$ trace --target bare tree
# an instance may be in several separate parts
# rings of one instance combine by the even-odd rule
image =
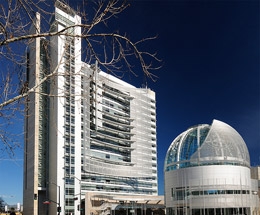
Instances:
[[[50,38],[56,36],[65,36],[81,38],[83,43],[81,52],[85,63],[92,64],[97,61],[102,70],[112,73],[119,76],[126,72],[130,72],[135,75],[138,70],[143,72],[146,77],[154,79],[153,70],[158,69],[160,60],[156,57],[156,53],[152,53],[148,50],[142,50],[142,43],[155,39],[154,37],[146,38],[136,41],[130,40],[127,34],[121,34],[113,29],[109,29],[109,22],[123,11],[129,6],[127,0],[108,0],[88,2],[81,0],[79,5],[74,5],[74,12],[81,17],[81,23],[68,26],[60,30],[53,30],[49,20],[54,14],[53,10],[55,2],[46,0],[10,0],[0,5],[0,67],[2,82],[0,86],[1,95],[0,100],[0,149],[12,156],[21,139],[22,131],[14,132],[14,120],[20,119],[22,124],[24,113],[24,102],[29,95],[35,93],[46,81],[50,81],[52,76],[57,75],[67,75],[65,74],[57,74],[57,68],[54,68],[43,77],[41,78],[41,82],[29,87],[25,77],[25,69],[28,64],[26,57],[26,48],[35,41],[36,38]],[[37,13],[41,14],[41,27],[38,31],[37,22],[35,18]],[[76,35],[72,30],[78,27],[81,29],[81,33]],[[35,26],[36,31],[30,31],[31,24]],[[46,54],[48,51],[48,47],[53,44],[46,43]],[[9,135],[11,131],[15,136]]]

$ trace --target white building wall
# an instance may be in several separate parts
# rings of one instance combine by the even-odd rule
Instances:
[[[200,208],[233,208],[250,207],[253,212],[257,206],[257,195],[252,194],[257,188],[254,183],[252,183],[250,175],[250,169],[247,167],[227,165],[212,165],[210,166],[201,166],[186,168],[165,172],[165,200],[166,208],[176,208],[179,206],[189,208],[190,210]],[[231,190],[244,190],[249,191],[249,193],[243,194],[226,194],[204,195],[190,195],[182,200],[177,200],[172,197],[172,192],[179,190],[184,189],[190,192],[195,191],[222,190],[226,191]]]
[[[96,74],[86,65],[85,68],[85,73],[89,75],[83,83],[91,82],[92,77],[97,84],[94,88],[94,103],[88,105],[91,105],[96,108],[96,118],[94,121],[97,127],[97,132],[94,137],[103,135],[99,133],[102,129],[105,129],[102,124],[106,121],[101,110],[107,109],[108,113],[116,118],[114,111],[119,113],[117,109],[117,105],[113,99],[105,98],[102,97],[102,93],[107,93],[106,87],[102,87],[103,84],[119,91],[114,93],[120,95],[125,94],[126,98],[130,98],[130,116],[126,119],[131,121],[131,130],[129,134],[131,137],[130,157],[131,161],[129,163],[120,161],[117,161],[121,164],[117,164],[111,160],[106,160],[106,154],[110,154],[112,160],[113,153],[107,152],[103,150],[90,150],[90,141],[86,142],[86,144],[83,171],[103,176],[111,176],[118,177],[117,181],[121,178],[121,182],[114,186],[112,181],[109,185],[103,182],[100,184],[96,184],[104,187],[115,186],[121,190],[115,191],[99,190],[103,192],[120,193],[141,195],[142,193],[141,189],[149,191],[149,195],[153,195],[157,194],[157,165],[156,142],[156,138],[155,93],[148,89],[139,89],[123,81],[101,71]],[[92,183],[92,190],[96,188],[95,182],[83,182],[90,187]],[[145,183],[144,188],[140,184],[137,191],[131,190],[132,186],[136,186],[141,183]],[[87,92],[89,85],[87,85],[86,93],[83,95],[86,97],[90,96]],[[110,108],[105,104],[106,102],[110,103]],[[146,188],[149,183],[150,188]]]
[[[50,97],[50,110],[49,143],[49,176],[48,183],[49,199],[59,203],[58,188],[56,187],[60,185],[61,193],[64,193],[62,184],[58,183],[62,180],[58,177],[64,176],[63,170],[63,166],[61,162],[63,161],[62,156],[62,151],[64,155],[63,141],[61,141],[64,130],[63,126],[65,121],[58,115],[65,111],[63,107],[64,102],[63,98],[56,96]],[[59,63],[61,50],[58,48],[62,45],[60,37],[52,37],[51,40],[51,67],[50,71],[54,71]],[[50,90],[50,95],[62,95],[61,90],[63,86],[63,77],[53,76],[51,81]],[[49,205],[50,212],[57,211],[57,206],[55,203]],[[61,72],[59,69],[57,72]]]
[[[50,107],[50,149],[49,170],[50,168],[49,177],[49,181],[53,184],[49,186],[49,198],[57,202],[62,206],[61,215],[65,214],[64,208],[66,195],[65,186],[66,179],[72,176],[65,172],[65,121],[65,101],[66,97],[75,98],[75,121],[74,125],[75,135],[75,155],[75,172],[72,174],[79,178],[80,178],[81,168],[80,169],[81,161],[80,155],[81,153],[81,128],[80,97],[81,93],[80,86],[81,81],[80,77],[81,61],[81,38],[71,37],[74,41],[74,54],[72,53],[71,57],[75,59],[75,70],[70,72],[70,76],[75,77],[75,85],[70,87],[75,87],[75,91],[74,94],[65,95],[66,92],[65,87],[65,78],[69,76],[65,71],[64,67],[65,63],[64,58],[66,45],[65,41],[67,36],[62,35],[62,36],[51,37],[51,72],[55,72],[59,76],[55,76],[51,84],[51,94],[55,96],[51,98]],[[80,23],[81,19],[78,15],[72,16],[66,13],[57,7],[55,9],[56,27],[58,31],[62,30],[66,26]],[[57,213],[57,205],[53,204],[50,207],[50,213]],[[80,35],[81,29],[78,27],[74,28],[74,35]],[[79,183],[75,182],[75,192],[79,192]],[[60,188],[60,195],[57,193]],[[73,34],[69,29],[69,34]]]
[[[81,190],[80,192],[81,186],[81,155],[82,151],[81,142],[81,131],[82,133],[81,126],[81,78],[81,74],[80,72],[82,67],[81,56],[81,39],[77,38],[75,38],[75,89],[75,166],[75,182],[74,187],[75,191],[75,195],[79,200],[75,201],[75,205],[74,210],[75,214],[79,214],[79,212],[77,209],[77,205],[81,203],[78,201],[84,197],[82,195],[80,198]],[[81,34],[81,29],[76,27],[75,32],[76,36]],[[77,21],[75,22],[80,23],[80,17],[76,16]]]

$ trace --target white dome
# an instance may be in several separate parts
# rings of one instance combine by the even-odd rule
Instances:
[[[192,127],[187,130],[179,135],[172,143],[169,148],[166,155],[165,162],[165,171],[169,171],[177,169],[195,166],[210,165],[230,165],[245,166],[250,167],[250,159],[247,147],[243,139],[235,129],[228,125],[218,120],[214,120],[212,125],[205,124]]]

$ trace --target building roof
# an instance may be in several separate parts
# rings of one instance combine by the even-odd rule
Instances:
[[[232,165],[245,166],[250,167],[250,159],[248,150],[246,145],[243,139],[236,130],[227,124],[223,122],[214,119],[212,125],[204,124],[195,126],[190,128],[179,135],[171,144],[167,152],[165,160],[165,171],[169,171],[177,169],[195,166],[208,165]]]

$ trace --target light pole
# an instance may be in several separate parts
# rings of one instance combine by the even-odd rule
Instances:
[[[53,182],[47,182],[48,184],[52,184],[56,186],[57,188],[58,186],[58,194],[59,200],[58,198],[58,203],[54,201],[50,200],[50,201],[56,203],[58,205],[57,212],[58,210],[58,215],[60,215],[61,210],[60,203],[60,186]]]
[[[74,178],[78,180],[79,181],[80,189],[79,187],[80,191],[80,195],[79,193],[80,196],[79,198],[80,200],[79,206],[80,214],[81,215],[82,214],[81,205],[81,179],[80,179],[75,176],[70,176],[70,178]]]

